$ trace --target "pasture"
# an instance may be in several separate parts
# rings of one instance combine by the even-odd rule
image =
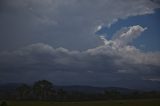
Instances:
[[[144,100],[117,100],[103,101],[99,101],[83,102],[50,102],[34,101],[7,101],[7,106],[160,106],[160,99],[146,99]]]

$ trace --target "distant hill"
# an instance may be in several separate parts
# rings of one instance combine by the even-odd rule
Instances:
[[[54,86],[54,87],[57,91],[58,89],[62,89],[67,92],[77,92],[92,94],[103,94],[105,90],[106,91],[110,91],[115,90],[122,93],[129,93],[134,91],[136,90],[126,88],[114,87],[100,87],[84,86]],[[9,91],[17,90],[15,89],[21,85],[21,83],[20,83],[9,83],[5,84],[0,84],[0,92]]]
[[[20,83],[7,83],[5,84],[0,84],[0,91],[9,91],[14,90],[22,84]]]
[[[153,90],[148,90],[132,89],[120,87],[103,87],[85,86],[61,86],[55,85],[54,87],[54,91],[50,91],[53,93],[51,94],[55,93],[55,95],[50,96],[49,95],[47,100],[55,100],[59,101],[67,100],[65,101],[76,100],[98,100],[115,99],[124,99],[128,98],[132,99],[137,98],[159,98],[160,96],[160,92],[149,92]],[[21,100],[25,99],[21,96],[21,91],[18,91],[17,88],[23,84],[21,83],[10,83],[6,84],[0,84],[0,99],[4,99],[4,98],[12,100],[17,100],[21,99]],[[33,99],[39,100],[39,96],[36,96],[35,92],[33,92],[33,89],[31,89],[29,90],[30,94],[29,96],[25,96],[30,100],[35,100]],[[33,87],[33,85],[30,85],[30,87]],[[56,89],[56,94],[55,92]],[[46,99],[45,97],[44,100]],[[48,90],[47,88],[46,90]]]
[[[92,94],[98,94],[96,93],[100,94],[104,93],[106,91],[113,91],[111,90],[117,91],[121,93],[126,94],[131,93],[135,91],[152,91],[152,89],[132,89],[120,87],[101,87],[85,86],[73,86],[75,85],[71,86],[60,86],[57,85],[53,87],[57,90],[60,89],[62,89],[67,92],[78,92]],[[0,84],[0,92],[8,91],[12,91],[14,90],[22,84],[20,83],[8,83],[4,84]]]
[[[54,88],[59,89],[63,89],[64,91],[71,92],[81,92],[90,94],[95,93],[104,93],[104,91],[110,91],[115,90],[122,93],[129,93],[135,91],[135,90],[130,89],[126,88],[112,87],[99,87],[85,86],[57,86]]]

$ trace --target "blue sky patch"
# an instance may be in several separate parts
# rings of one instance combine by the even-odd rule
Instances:
[[[145,27],[149,28],[144,32],[142,34],[138,39],[134,40],[134,42],[133,42],[136,47],[140,48],[145,51],[159,51],[160,49],[160,45],[159,47],[160,43],[159,41],[160,37],[160,25],[159,21],[160,17],[160,9],[156,9],[158,10],[155,10],[155,13],[146,15],[130,17],[126,19],[119,19],[118,22],[114,23],[111,27],[107,27],[107,26],[104,27],[95,34],[100,35],[106,35],[106,38],[109,39],[111,38],[114,33],[115,33],[123,27],[127,27],[135,25],[140,25],[144,27]]]

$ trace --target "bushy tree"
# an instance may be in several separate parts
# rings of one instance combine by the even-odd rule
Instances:
[[[33,86],[33,91],[36,96],[39,100],[46,100],[50,98],[53,94],[54,90],[53,88],[53,84],[50,82],[46,80],[42,80],[35,82],[35,84]]]
[[[26,84],[23,84],[17,88],[18,94],[20,99],[28,99],[30,96],[31,91],[31,87],[30,86]]]

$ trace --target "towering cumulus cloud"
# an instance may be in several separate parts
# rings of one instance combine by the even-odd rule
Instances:
[[[144,32],[149,29],[144,26],[138,25],[122,28],[113,35],[111,39],[108,39],[104,36],[97,36],[94,31],[101,30],[104,25],[110,27],[112,24],[120,19],[124,19],[133,16],[148,14],[154,13],[154,9],[159,8],[159,5],[149,0],[124,0],[100,0],[6,0],[2,0],[3,6],[0,10],[2,13],[0,19],[2,23],[7,26],[4,26],[7,31],[3,31],[4,35],[2,38],[6,39],[11,38],[10,42],[2,42],[7,45],[0,51],[0,81],[4,82],[17,81],[30,81],[42,79],[47,79],[53,81],[58,84],[86,84],[104,86],[127,86],[127,87],[139,85],[146,86],[152,82],[156,82],[160,80],[160,52],[146,52],[137,48],[132,44],[133,40],[139,37]],[[15,26],[15,27],[7,25],[6,21],[12,22]],[[15,41],[15,45],[6,46]],[[17,38],[22,38],[18,43]],[[4,17],[12,17],[11,20]],[[132,80],[133,84],[129,84]],[[14,37],[12,38],[12,33]]]

